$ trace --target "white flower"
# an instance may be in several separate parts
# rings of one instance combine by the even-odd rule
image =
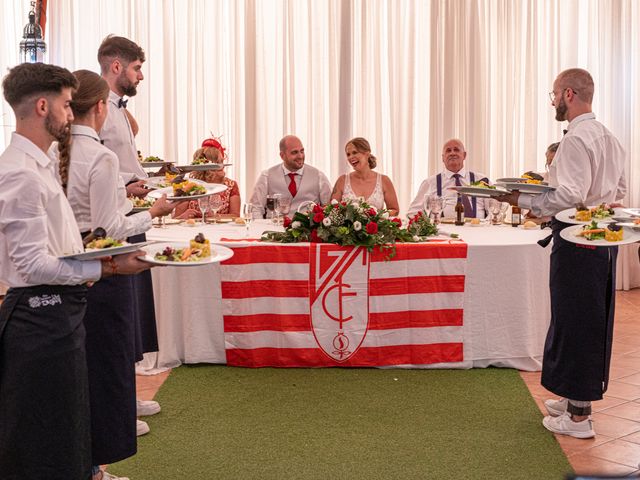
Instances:
[[[332,205],[337,205],[339,202],[338,203],[337,199],[332,199],[331,202]]]
[[[291,223],[291,228],[296,229],[300,228],[301,226],[301,222],[299,221],[295,221]]]
[[[362,229],[362,225],[361,222],[357,221],[356,220],[353,224],[354,231],[360,231]]]
[[[415,242],[419,242],[420,241],[420,237],[416,235],[415,236],[414,234],[413,239]]]
[[[331,219],[327,217],[325,217],[322,221],[322,222],[325,227],[329,227],[331,224]]]
[[[389,214],[388,211],[386,211],[379,216],[383,219],[387,219],[389,218]]]

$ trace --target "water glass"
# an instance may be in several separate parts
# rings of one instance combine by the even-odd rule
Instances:
[[[429,199],[429,206],[431,214],[433,224],[437,226],[440,222],[440,217],[445,205],[445,198],[434,193]]]
[[[251,222],[253,219],[253,213],[254,205],[247,203],[249,204],[244,204],[242,210],[242,217],[244,221],[246,228],[246,236],[248,239],[249,235],[249,230]]]
[[[273,219],[276,214],[279,195],[277,194],[270,194],[272,195],[267,195],[266,200],[266,219]]]
[[[213,222],[216,222],[218,218],[218,212],[223,205],[223,202],[221,197],[220,194],[215,194],[210,197],[209,206],[211,210],[213,213]]]
[[[206,214],[209,211],[210,207],[210,197],[208,196],[206,197],[200,198],[199,197],[198,202],[202,215],[202,222],[203,226],[205,224],[205,220]]]
[[[280,197],[278,204],[278,224],[282,224],[282,220],[285,216],[289,214],[291,205],[291,199],[282,197]]]

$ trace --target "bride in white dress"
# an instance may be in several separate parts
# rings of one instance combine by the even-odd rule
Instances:
[[[398,215],[399,211],[398,199],[392,182],[387,176],[373,171],[376,165],[376,157],[371,154],[371,148],[368,141],[361,137],[356,137],[348,142],[345,147],[346,159],[354,171],[339,177],[333,189],[331,198],[340,201],[362,198],[369,204],[377,209],[386,208],[392,216]]]

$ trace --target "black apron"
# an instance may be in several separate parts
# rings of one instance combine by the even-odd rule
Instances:
[[[4,480],[35,479],[83,480],[91,478],[91,462],[89,397],[85,351],[85,331],[82,321],[86,306],[86,286],[37,286],[9,289],[0,308],[0,477]]]
[[[541,382],[544,387],[557,395],[574,400],[587,401],[600,400],[607,389],[611,354],[615,300],[615,273],[618,247],[596,247],[577,245],[560,238],[560,230],[571,225],[554,220],[551,225],[553,232],[553,244],[550,269],[551,320],[545,344]]]
[[[142,361],[144,353],[158,351],[158,343],[151,272],[147,270],[133,276],[133,281],[134,301],[133,310],[135,317],[135,331],[136,361]],[[136,243],[146,241],[146,235],[144,233],[132,236],[126,240],[130,243]]]
[[[119,275],[100,280],[89,289],[87,300],[87,310],[84,317],[90,396],[91,413],[92,465],[98,465],[113,463],[134,455],[137,449],[136,432],[135,344],[135,331],[133,311],[133,275]]]

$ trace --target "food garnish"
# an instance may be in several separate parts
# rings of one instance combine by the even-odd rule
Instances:
[[[155,156],[148,156],[142,160],[143,164],[145,162],[162,162],[164,161],[160,158]]]
[[[539,174],[531,171],[528,171],[521,175],[521,179],[522,178],[527,180],[523,183],[534,184],[543,184],[544,182],[543,183],[544,178]]]
[[[212,163],[205,157],[201,157],[194,160],[193,159],[192,165],[199,165],[203,164]]]
[[[129,197],[129,199],[132,203],[135,209],[136,208],[149,208],[153,205],[154,201],[153,199],[143,198],[132,196],[133,197]]]
[[[197,262],[202,260],[211,256],[211,252],[210,241],[204,237],[203,233],[198,233],[190,242],[190,246],[181,249],[168,246],[161,252],[156,253],[154,257],[156,260],[174,262]]]
[[[196,183],[189,181],[185,181],[183,182],[171,184],[173,185],[173,193],[175,197],[187,196],[191,196],[198,195],[206,193],[206,188]]]
[[[470,185],[474,187],[492,189],[496,189],[496,187],[489,184],[483,180],[479,180],[481,181],[470,182],[472,183]]]
[[[576,235],[581,236],[590,241],[597,240],[605,240],[613,242],[623,240],[623,230],[621,226],[615,224],[611,224],[604,228],[600,228],[594,219],[589,225],[585,225]]]
[[[123,246],[123,241],[116,240],[111,237],[107,237],[105,238],[97,238],[91,241],[85,245],[85,250],[92,250],[108,248],[115,247]]]

